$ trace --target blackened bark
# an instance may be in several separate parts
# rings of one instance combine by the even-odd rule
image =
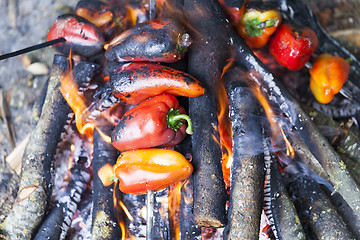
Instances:
[[[264,164],[263,131],[260,106],[248,87],[241,79],[236,79],[239,81],[230,81],[237,78],[233,75],[233,71],[229,71],[224,78],[230,104],[230,115],[232,124],[233,154],[233,161],[231,169],[231,184],[228,215],[228,224],[225,229],[224,234],[224,239],[235,239],[239,237],[242,239],[258,239],[260,230],[260,222],[263,204],[263,199],[264,193],[263,189],[264,185],[265,166]]]
[[[191,29],[191,36],[193,40],[188,57],[189,63],[188,72],[199,80],[206,86],[207,91],[203,96],[189,99],[189,113],[194,125],[194,133],[192,137],[194,176],[194,217],[197,224],[207,227],[219,227],[224,226],[226,221],[225,208],[226,194],[221,165],[221,150],[218,142],[219,137],[217,113],[217,92],[223,69],[229,56],[227,48],[230,41],[224,34],[217,34],[223,31],[222,25],[227,24],[225,17],[219,17],[218,14],[223,14],[221,7],[217,1],[200,0],[196,1],[184,0],[184,6],[185,16]]]
[[[111,144],[104,141],[98,131],[94,129],[93,140],[94,145],[93,162],[92,161],[93,169],[93,210],[92,217],[93,215],[92,232],[92,239],[108,239],[108,240],[121,238],[121,230],[118,221],[115,207],[113,199],[113,185],[108,186],[104,186],[99,177],[98,172],[106,164],[114,165],[118,156],[118,152]],[[102,126],[98,128],[104,133],[109,136],[114,126]]]

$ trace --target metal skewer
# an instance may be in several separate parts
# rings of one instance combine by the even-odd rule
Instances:
[[[38,44],[36,45],[12,52],[6,54],[0,55],[0,61],[6,59],[17,56],[23,54],[33,51],[43,48],[60,43],[65,42],[66,40],[66,39],[62,37],[57,39],[56,39]]]
[[[146,209],[147,209],[146,222],[146,240],[152,240],[153,238],[154,215],[154,207],[155,197],[154,192],[153,190],[149,190],[148,192],[147,190]],[[151,20],[155,19],[156,15],[156,0],[149,0],[149,20]]]

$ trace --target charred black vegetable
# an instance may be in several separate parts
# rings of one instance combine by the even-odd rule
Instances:
[[[130,61],[137,61],[168,62],[175,62],[181,59],[184,54],[191,43],[190,37],[179,24],[169,19],[158,19],[156,20],[151,20],[137,25],[127,30],[111,41],[105,54],[106,58],[109,60],[121,62]]]

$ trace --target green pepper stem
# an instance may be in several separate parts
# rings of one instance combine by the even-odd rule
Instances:
[[[168,112],[167,117],[168,127],[174,130],[175,131],[177,131],[183,123],[182,124],[181,120],[186,120],[187,122],[187,124],[186,133],[191,135],[192,133],[193,135],[193,126],[191,118],[188,115],[184,114],[179,114],[179,111],[177,110],[172,109]]]
[[[109,182],[111,182],[111,183],[115,181],[117,179],[116,175],[114,175],[110,177]]]

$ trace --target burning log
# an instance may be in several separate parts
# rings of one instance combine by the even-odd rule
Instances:
[[[92,165],[93,165],[93,212],[92,235],[92,239],[119,239],[121,236],[121,230],[117,220],[116,209],[114,208],[113,193],[112,185],[105,187],[99,177],[99,171],[104,165],[109,164],[114,165],[118,156],[118,151],[110,144],[104,141],[98,130],[94,130],[94,149]],[[98,128],[105,134],[109,135],[113,129],[113,126],[103,126]]]
[[[56,200],[45,220],[40,227],[38,232],[34,238],[35,240],[50,239],[65,239],[66,234],[72,223],[72,219],[80,201],[82,194],[85,190],[90,180],[91,174],[91,170],[89,164],[91,152],[87,149],[83,139],[75,140],[75,149],[82,149],[81,153],[86,153],[75,157],[74,165],[71,169],[71,180],[64,190],[64,191],[57,195]]]
[[[128,227],[127,232],[128,230],[127,236],[134,237],[137,239],[146,237],[146,218],[145,214],[146,206],[146,195],[123,194],[123,203],[128,212],[125,222]],[[169,224],[169,218],[167,210],[167,204],[161,205],[167,202],[163,200],[168,196],[168,191],[169,190],[165,189],[160,191],[155,192],[154,211],[154,225],[152,231],[153,236],[148,236],[152,239],[171,239],[171,236]]]
[[[243,239],[258,239],[260,230],[260,221],[263,204],[264,169],[263,140],[263,136],[260,106],[248,87],[244,82],[234,80],[226,82],[226,86],[230,103],[230,115],[232,122],[233,144],[233,161],[231,169],[231,185],[228,215],[228,223],[225,229],[224,235],[224,239],[234,239],[240,236]],[[224,79],[236,79],[231,70],[224,76]]]
[[[222,31],[217,21],[223,21],[225,25],[226,19],[218,19],[212,15],[213,7],[215,1],[202,0],[200,1],[184,1],[184,9],[186,18],[193,31],[191,35],[194,40],[189,53],[189,73],[203,83],[207,87],[207,91],[203,96],[189,99],[189,113],[194,125],[194,134],[192,138],[194,174],[194,217],[197,224],[207,227],[223,227],[226,221],[225,210],[226,192],[220,163],[221,157],[221,150],[218,142],[219,136],[217,115],[217,101],[216,97],[219,83],[224,66],[229,56],[224,53],[224,47],[228,41],[224,35],[220,34],[214,34]],[[194,12],[194,10],[199,10],[199,12]]]
[[[272,226],[272,230],[276,239],[305,239],[305,234],[293,204],[290,199],[285,188],[278,164],[273,152],[270,152],[271,148],[271,145],[269,141],[264,140],[264,153],[265,157],[266,173],[266,177],[264,191],[265,200],[264,201],[264,210]]]
[[[316,180],[310,176],[303,168],[302,170],[299,164],[291,164],[284,168],[285,177],[290,195],[299,214],[300,219],[306,232],[310,238],[323,239],[354,239],[354,238],[347,228],[345,224],[332,205],[330,201],[322,191]]]
[[[68,106],[59,89],[60,83],[58,78],[68,70],[68,62],[67,58],[56,55],[54,59],[52,70],[47,93],[40,118],[33,132],[24,154],[22,164],[21,181],[20,181],[18,197],[2,228],[3,234],[12,238],[25,239],[30,239],[33,235],[35,230],[42,221],[49,204],[52,188],[52,172],[57,145],[64,126],[68,119],[68,115],[71,111],[70,107]]]
[[[5,235],[14,238],[28,239],[34,236],[35,232],[41,223],[48,208],[52,191],[53,181],[53,171],[56,152],[63,128],[67,124],[71,110],[62,95],[60,89],[60,78],[64,77],[70,70],[70,66],[68,58],[59,55],[55,55],[46,95],[42,106],[41,114],[32,133],[30,140],[26,147],[22,162],[22,171],[19,192],[15,203],[11,212],[8,216],[1,228]],[[90,72],[90,76],[96,74],[99,68],[96,64],[88,63],[86,65]],[[81,73],[77,73],[74,69],[78,84],[81,85],[84,80],[89,81]],[[35,123],[36,119],[32,122]]]

